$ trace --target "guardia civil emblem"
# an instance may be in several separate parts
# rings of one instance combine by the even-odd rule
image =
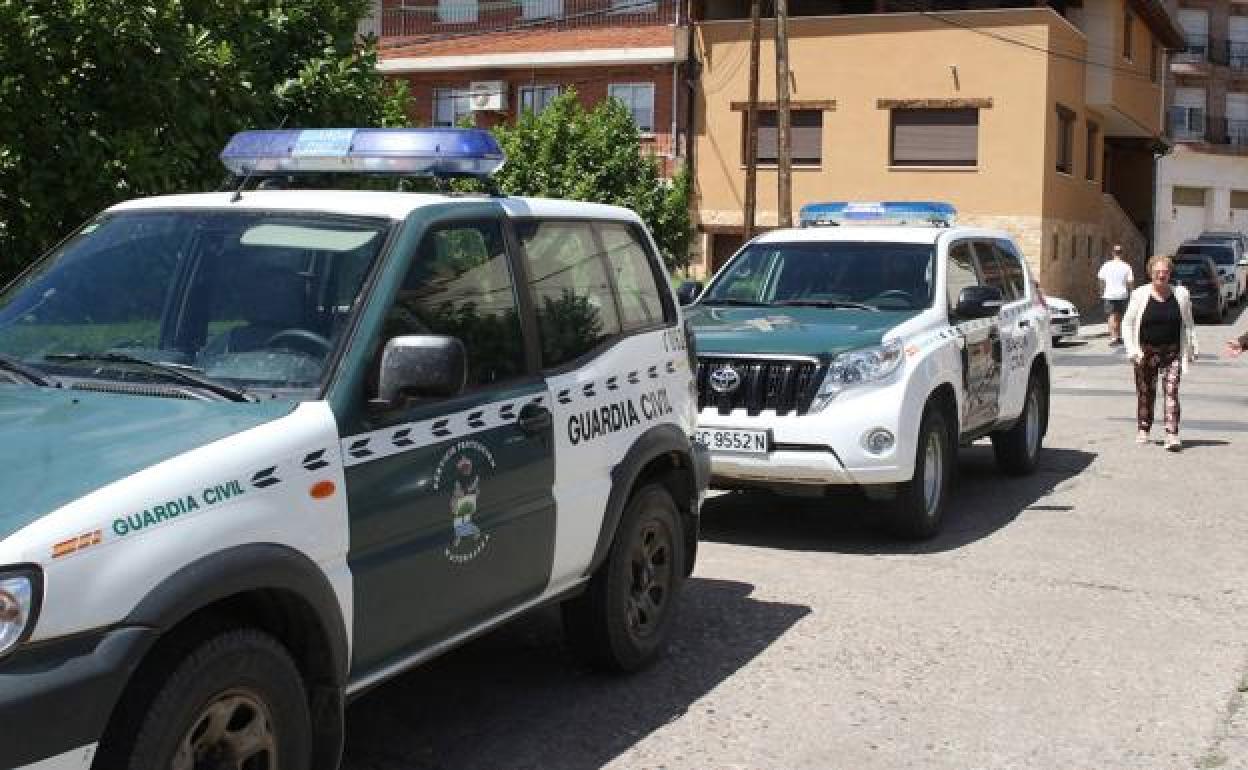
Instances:
[[[448,560],[456,564],[464,564],[478,557],[485,549],[490,537],[476,520],[483,481],[482,474],[495,468],[494,457],[486,446],[476,441],[462,441],[453,445],[442,458],[435,477],[435,485],[438,490],[450,489],[449,506],[451,533],[451,541],[444,551]]]

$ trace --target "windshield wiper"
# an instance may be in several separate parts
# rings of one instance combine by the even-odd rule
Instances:
[[[812,307],[856,309],[867,310],[874,312],[880,312],[879,308],[867,304],[849,301],[816,299],[793,299],[789,300],[779,300],[770,304],[777,306],[799,306]]]
[[[749,300],[732,298],[717,298],[703,300],[698,304],[709,305],[723,305],[742,306],[757,307],[766,306],[766,303],[753,300]]]
[[[139,357],[116,352],[104,353],[57,353],[45,355],[45,360],[58,361],[120,363],[135,365],[157,372],[172,380],[214,393],[230,400],[240,402],[248,402],[257,401],[255,397],[243,391],[196,374],[194,369],[181,365],[154,362]]]
[[[56,381],[37,369],[25,363],[18,359],[4,354],[0,354],[0,370],[19,375],[31,384],[46,387],[55,387],[60,385]]]

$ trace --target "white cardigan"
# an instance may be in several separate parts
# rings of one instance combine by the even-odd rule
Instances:
[[[1146,284],[1133,290],[1130,296],[1128,306],[1122,318],[1122,334],[1127,355],[1133,362],[1138,355],[1142,355],[1139,339],[1139,329],[1141,317],[1152,292],[1151,284]],[[1182,364],[1182,371],[1186,374],[1190,362],[1194,360],[1198,353],[1198,348],[1189,291],[1183,286],[1172,286],[1171,290],[1179,306],[1181,316],[1180,349]]]

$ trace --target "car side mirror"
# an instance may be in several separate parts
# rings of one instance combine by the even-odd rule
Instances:
[[[962,319],[974,319],[995,316],[1005,302],[1002,292],[997,288],[989,286],[968,286],[960,290],[955,310],[956,315]]]
[[[678,302],[682,306],[692,304],[701,292],[704,286],[703,283],[696,281],[684,281],[678,288],[676,294]]]
[[[376,404],[382,406],[395,406],[405,397],[446,397],[456,395],[464,389],[466,380],[466,350],[458,338],[440,335],[413,335],[392,338],[386,343],[381,357]]]

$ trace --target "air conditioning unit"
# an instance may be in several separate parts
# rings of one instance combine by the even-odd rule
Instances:
[[[507,110],[507,97],[508,93],[507,82],[500,80],[476,81],[470,83],[470,104],[473,111],[499,112]]]

